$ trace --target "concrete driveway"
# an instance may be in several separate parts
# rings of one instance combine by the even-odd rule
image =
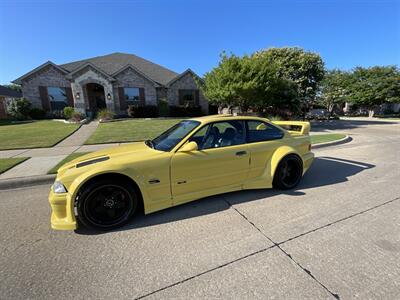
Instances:
[[[204,298],[313,299],[396,299],[400,293],[400,123],[385,122],[343,121],[338,125],[328,125],[328,130],[339,128],[353,137],[353,143],[315,150],[317,158],[298,189],[284,193],[273,190],[244,191],[212,197],[139,218],[121,230],[108,233],[98,234],[85,230],[74,232],[57,232],[49,229],[49,209],[47,201],[48,185],[0,192],[0,299],[45,299],[62,298],[133,299],[138,298],[161,299],[169,298],[180,299]],[[327,130],[326,126],[315,125],[314,129],[320,131]]]

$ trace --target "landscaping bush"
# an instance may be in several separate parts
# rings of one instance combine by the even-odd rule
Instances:
[[[46,113],[43,109],[37,108],[32,108],[29,113],[29,115],[32,119],[37,120],[45,119],[46,117]]]
[[[63,109],[64,116],[67,120],[71,119],[75,111],[73,107],[68,106]]]
[[[175,106],[170,106],[169,109],[169,115],[172,117],[191,117],[202,116],[203,114],[200,106],[192,106],[187,107]]]
[[[159,116],[158,109],[158,108],[159,107],[150,105],[144,106],[134,106],[130,105],[129,107],[128,105],[128,114],[130,117],[141,118],[155,118]]]
[[[74,122],[78,122],[82,121],[85,117],[84,115],[79,112],[74,111],[70,119],[70,120]]]
[[[25,120],[29,118],[31,109],[31,104],[27,99],[23,98],[19,98],[11,102],[11,104],[8,113],[14,118],[18,120]]]
[[[104,110],[100,110],[97,115],[97,118],[103,120],[110,120],[114,118],[115,114],[112,112],[106,109],[102,109]]]

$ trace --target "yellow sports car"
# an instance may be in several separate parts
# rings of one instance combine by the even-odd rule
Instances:
[[[51,218],[51,228],[59,230],[72,230],[77,228],[77,223],[97,229],[108,230],[122,226],[130,220],[137,212],[142,211],[146,214],[212,195],[245,189],[269,188],[290,189],[296,186],[313,161],[309,134],[310,126],[308,122],[285,121],[272,122],[265,118],[224,115],[215,115],[184,120],[170,128],[155,139],[125,145],[88,154],[68,163],[59,169],[56,179],[50,191],[49,199],[52,211]]]

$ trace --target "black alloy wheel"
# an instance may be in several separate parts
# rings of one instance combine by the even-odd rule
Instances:
[[[273,183],[274,188],[276,188],[284,190],[291,189],[298,185],[301,179],[303,171],[303,166],[302,161],[297,155],[291,154],[284,157],[280,162],[275,172]]]
[[[107,180],[102,180],[87,186],[79,197],[77,207],[79,220],[86,226],[89,227],[102,230],[110,230],[125,225],[136,211],[138,206],[138,198],[134,189],[127,183],[117,183]]]

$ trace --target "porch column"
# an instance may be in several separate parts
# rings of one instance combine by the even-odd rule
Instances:
[[[108,110],[112,112],[116,113],[115,104],[114,99],[115,99],[113,91],[113,88],[111,83],[108,83],[104,85],[105,100],[107,109]]]
[[[78,112],[84,114],[86,114],[85,97],[84,93],[83,88],[80,84],[74,81],[71,84],[72,91],[74,102],[74,109]]]

